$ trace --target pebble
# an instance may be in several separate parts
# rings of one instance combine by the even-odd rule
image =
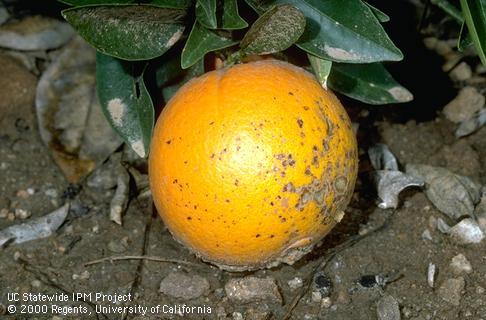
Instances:
[[[19,21],[5,25],[0,28],[0,46],[16,50],[46,50],[56,48],[61,46],[67,42],[72,37],[74,33],[73,29],[66,23],[55,19],[39,16],[29,16]]]
[[[13,212],[9,212],[7,215],[7,220],[10,221],[14,221],[16,216],[15,215]]]
[[[452,258],[450,265],[450,267],[455,274],[460,274],[464,273],[468,274],[472,272],[472,267],[470,263],[467,259],[463,254],[458,254]]]
[[[463,277],[456,278],[451,278],[444,281],[438,290],[437,294],[440,298],[454,306],[459,306],[462,295],[462,291],[464,290],[465,285],[465,281]]]
[[[9,212],[8,209],[4,208],[3,207],[0,211],[0,218],[3,219],[7,218]]]
[[[190,276],[185,274],[181,272],[172,272],[163,279],[160,284],[159,291],[169,296],[186,300],[196,299],[207,294],[210,289],[210,285],[207,279],[197,275]]]
[[[482,288],[484,287],[478,286],[476,288],[476,293],[479,294],[484,294],[486,290],[486,289]]]
[[[244,319],[247,320],[269,320],[271,315],[271,312],[266,310],[261,310],[253,308],[249,308],[249,309],[245,311]]]
[[[302,287],[303,286],[303,282],[302,278],[298,277],[295,277],[287,282],[288,285],[291,290],[295,290]]]
[[[20,219],[23,220],[24,220],[30,217],[33,214],[30,211],[22,209],[15,209],[15,217]]]
[[[429,263],[427,273],[427,282],[429,286],[429,287],[434,288],[435,281],[435,277],[436,271],[437,269],[435,264],[431,263]]]
[[[450,71],[449,76],[450,77],[452,81],[458,82],[467,80],[471,78],[473,74],[473,73],[470,66],[465,62],[460,62],[454,69]]]
[[[429,229],[425,229],[421,236],[422,238],[422,239],[426,240],[433,241],[433,239],[431,233]]]
[[[321,306],[322,308],[326,308],[326,309],[331,307],[332,303],[332,301],[330,297],[326,297],[324,298],[323,298],[321,302]]]
[[[36,279],[31,282],[31,286],[34,288],[38,288],[41,287],[42,284],[41,281],[40,281]]]
[[[126,251],[128,246],[127,240],[123,241],[123,238],[120,242],[120,240],[113,240],[109,242],[107,246],[110,251],[116,253],[121,253]]]
[[[247,303],[265,300],[276,303],[282,304],[282,298],[279,292],[279,289],[274,278],[270,277],[260,278],[252,276],[241,278],[233,278],[228,281],[225,286],[225,291],[228,298],[232,301],[238,303]]]
[[[321,294],[324,297],[329,296],[331,292],[332,287],[332,283],[330,278],[322,273],[318,273],[314,278],[314,288],[318,290]]]
[[[311,298],[312,302],[316,303],[320,303],[322,299],[322,294],[318,291],[313,291],[311,295]]]
[[[455,123],[459,123],[466,120],[470,118],[484,106],[485,102],[485,97],[474,87],[467,86],[460,90],[458,95],[444,107],[443,112],[447,119]]]
[[[400,314],[399,305],[396,299],[393,297],[389,295],[384,295],[377,303],[377,315],[379,320],[400,320],[401,318]]]
[[[243,315],[239,312],[233,312],[232,317],[233,315],[233,320],[244,320]]]

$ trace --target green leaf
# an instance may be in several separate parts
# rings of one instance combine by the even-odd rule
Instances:
[[[188,39],[182,51],[181,60],[181,65],[183,69],[188,68],[204,57],[209,52],[222,49],[236,44],[238,42],[221,36],[206,28],[196,21],[194,24]]]
[[[465,27],[465,23],[464,22],[461,26],[460,33],[458,38],[457,47],[460,52],[464,51],[464,50],[473,45],[473,44],[472,40],[470,36],[467,32]]]
[[[216,0],[197,0],[196,5],[196,10],[195,8],[197,20],[205,27],[211,29],[217,29],[216,6]]]
[[[310,62],[313,72],[320,83],[323,87],[325,89],[327,89],[327,83],[329,75],[331,71],[332,65],[332,61],[319,58],[310,54],[307,54],[308,58]]]
[[[328,83],[332,89],[352,98],[366,103],[380,105],[378,104],[401,103],[411,101],[414,97],[408,90],[395,81],[381,63],[374,63],[372,64],[333,64]]]
[[[265,12],[250,28],[242,40],[240,45],[245,54],[268,54],[278,52],[287,49],[299,39],[304,31],[306,21],[304,16],[301,11],[290,5],[278,5]]]
[[[469,31],[470,36],[483,65],[486,65],[486,0],[460,0],[462,10],[464,15],[465,21]]]
[[[154,110],[152,101],[143,81],[143,71],[137,70],[137,67],[140,67],[140,63],[124,61],[98,52],[96,60],[97,65],[96,72],[97,93],[103,112],[111,125],[114,129],[135,152],[141,157],[146,157],[148,153],[154,122]]]
[[[176,43],[182,35],[185,26],[179,21],[184,15],[184,11],[160,8],[151,6],[130,5],[122,6],[76,7],[62,11],[63,17],[69,22],[84,39],[102,53],[126,60],[147,60],[160,56]]]
[[[363,1],[371,10],[375,16],[380,22],[384,23],[390,21],[390,17],[386,14],[384,12],[368,3]]]
[[[163,64],[156,70],[156,79],[158,87],[162,88],[162,95],[165,102],[168,102],[173,95],[178,91],[180,87],[193,78],[202,75],[204,72],[204,60],[201,59],[193,65],[187,69],[182,69],[181,66],[180,55],[178,55],[169,60],[165,60]]]
[[[403,59],[403,53],[394,45],[369,7],[360,0],[275,0],[265,1],[263,5],[260,0],[245,0],[260,13],[271,5],[282,4],[290,4],[301,10],[307,18],[306,29],[297,44],[303,50],[324,59],[340,62],[357,63],[367,63],[381,61],[398,61]]]
[[[139,4],[147,4],[163,8],[182,9],[186,9],[191,5],[191,0],[148,0],[144,1],[130,0],[57,0],[63,3],[74,6],[80,6],[103,5],[116,5]]]
[[[464,23],[464,18],[460,10],[458,9],[447,0],[431,0],[431,3],[435,5],[441,9],[454,19],[460,24]]]
[[[249,25],[247,22],[239,16],[238,9],[237,0],[223,0],[223,9],[222,24],[222,28],[228,30],[233,30],[245,28]]]

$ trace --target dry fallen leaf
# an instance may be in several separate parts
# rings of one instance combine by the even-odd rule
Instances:
[[[426,165],[414,164],[410,164],[406,166],[406,173],[418,177],[422,177],[425,181],[426,185],[425,192],[429,200],[433,203],[435,207],[455,221],[464,216],[473,216],[474,206],[480,201],[480,186],[469,178],[465,176],[457,175],[445,168]]]
[[[97,99],[95,87],[95,51],[81,37],[76,37],[65,47],[59,57],[51,63],[39,80],[36,97],[36,106],[39,128],[42,140],[51,150],[54,159],[70,182],[76,182],[91,172],[121,145],[122,141],[111,128],[103,115]]]

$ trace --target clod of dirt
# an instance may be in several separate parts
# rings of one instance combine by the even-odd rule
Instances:
[[[396,299],[393,297],[389,295],[384,295],[377,303],[377,315],[379,320],[400,320],[401,318],[400,314],[399,305]]]
[[[456,67],[450,71],[449,75],[452,81],[458,82],[465,81],[471,78],[473,74],[472,71],[471,67],[465,62],[460,62]]]
[[[468,274],[472,272],[473,271],[472,266],[471,264],[463,254],[458,254],[452,258],[450,265],[450,267],[453,272],[457,274],[461,274],[465,273]]]
[[[417,164],[408,164],[405,171],[412,176],[421,177],[425,180],[426,184],[425,192],[428,198],[435,206],[438,209],[444,213],[452,219],[457,220],[464,216],[473,216],[474,206],[480,199],[480,186],[469,178],[461,175],[457,175],[444,168]]]
[[[465,281],[463,277],[454,278],[448,279],[443,282],[439,288],[437,293],[440,298],[454,306],[459,306],[463,293],[465,285]]]
[[[0,46],[16,50],[47,50],[57,48],[64,44],[74,35],[74,31],[69,24],[50,18],[39,16],[29,16],[20,21],[7,24],[0,27]]]
[[[274,278],[270,277],[263,278],[259,278],[252,276],[230,279],[225,286],[225,291],[228,298],[235,303],[248,303],[252,302],[265,301],[282,304],[282,298],[279,291],[279,288]]]
[[[455,123],[459,123],[468,119],[469,119],[484,106],[485,102],[485,98],[483,94],[479,93],[477,89],[473,87],[468,86],[463,88],[456,97],[451,101],[444,107],[443,112],[447,119]]]
[[[183,273],[179,272],[172,272],[163,279],[160,284],[159,291],[169,296],[186,300],[196,299],[207,294],[210,288],[209,282],[207,279],[197,275],[189,276]]]

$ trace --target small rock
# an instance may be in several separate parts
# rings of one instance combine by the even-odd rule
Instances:
[[[462,220],[454,226],[449,230],[449,234],[452,240],[459,244],[479,243],[483,240],[484,236],[483,232],[476,221],[470,218],[467,218]]]
[[[90,275],[89,271],[86,270],[84,271],[80,274],[73,274],[72,277],[73,280],[85,280],[89,279]]]
[[[245,311],[244,319],[247,320],[270,320],[271,314],[271,312],[267,310],[261,310],[253,308],[249,308],[249,309]]]
[[[162,280],[160,284],[159,291],[169,296],[186,300],[196,299],[208,293],[210,286],[209,282],[207,279],[197,275],[190,276],[180,272],[172,272]]]
[[[302,278],[298,277],[295,277],[287,282],[287,283],[291,290],[294,290],[302,287],[303,286],[303,282]]]
[[[322,294],[318,291],[313,291],[311,295],[311,298],[312,302],[316,303],[320,303],[322,299]]]
[[[126,251],[128,246],[128,243],[125,241],[115,240],[111,240],[108,244],[107,246],[110,251],[116,253],[122,253]]]
[[[401,318],[400,314],[399,305],[395,298],[389,295],[384,295],[377,303],[377,311],[378,319],[381,320],[400,320]]]
[[[422,236],[422,239],[430,241],[434,241],[433,240],[431,233],[429,229],[428,229],[424,230],[424,231],[421,236]]]
[[[463,88],[455,98],[444,107],[443,112],[447,119],[455,123],[459,123],[473,117],[473,115],[477,112],[484,106],[485,102],[485,98],[476,88],[467,86]]]
[[[279,289],[274,278],[270,277],[263,278],[259,278],[252,276],[230,279],[225,286],[225,292],[229,299],[237,303],[246,303],[267,300],[275,303],[282,304],[282,298],[279,292]]]
[[[315,289],[316,289],[321,293],[322,297],[326,297],[330,295],[332,287],[332,283],[330,278],[325,275],[321,273],[317,273],[315,277],[314,276],[314,281],[313,285]]]
[[[442,284],[438,290],[438,296],[445,301],[448,302],[454,306],[459,306],[462,295],[462,291],[464,290],[465,285],[465,281],[463,277],[459,277],[457,278],[453,278],[445,280]]]
[[[330,297],[326,297],[324,298],[323,298],[321,302],[321,306],[322,308],[326,308],[326,309],[331,307],[332,303],[332,301]]]
[[[244,320],[243,315],[239,312],[233,312],[232,316],[233,320]]]
[[[434,288],[436,271],[437,269],[435,264],[431,263],[430,262],[428,267],[427,274],[427,282],[429,286],[429,287]]]
[[[451,268],[454,273],[459,274],[465,273],[467,274],[472,272],[472,267],[470,263],[467,259],[463,254],[458,254],[452,258],[450,265]]]
[[[42,282],[36,279],[31,282],[31,286],[34,288],[40,288],[42,284]]]
[[[452,81],[458,82],[467,80],[471,78],[473,73],[472,72],[471,67],[465,62],[461,62],[461,63],[457,65],[454,69],[450,71],[449,75]]]
[[[74,34],[74,30],[66,23],[55,19],[39,16],[29,16],[19,21],[3,25],[0,29],[0,46],[16,50],[46,50],[60,47],[68,41]]]
[[[484,287],[478,286],[476,288],[476,293],[479,294],[484,294],[486,291],[486,289],[482,288]]]
[[[3,219],[7,218],[9,212],[8,209],[4,208],[3,207],[0,211],[0,219]]]
[[[33,214],[30,211],[22,209],[15,209],[15,217],[20,219],[23,220],[24,220],[30,217]]]
[[[7,220],[10,221],[14,221],[15,219],[15,214],[13,212],[9,212],[7,215]]]

